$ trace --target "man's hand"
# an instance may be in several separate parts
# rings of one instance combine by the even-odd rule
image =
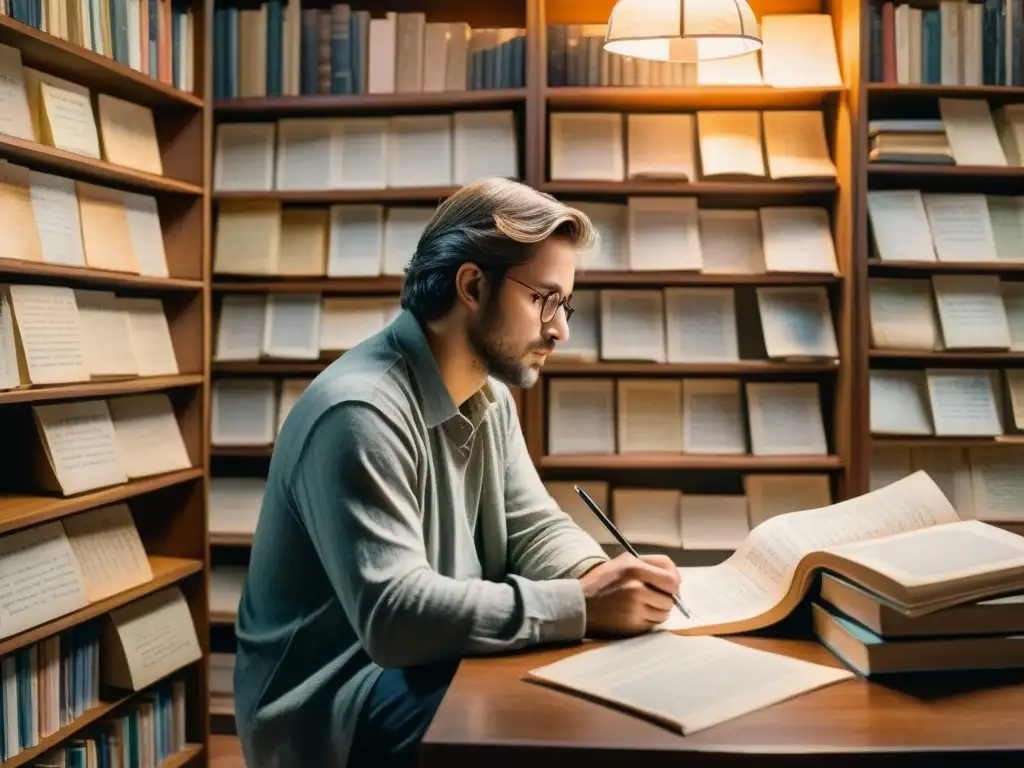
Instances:
[[[666,619],[674,606],[670,595],[678,594],[680,580],[675,564],[665,555],[645,555],[639,560],[627,552],[590,570],[580,578],[586,603],[586,631],[588,635],[629,635],[645,632]]]

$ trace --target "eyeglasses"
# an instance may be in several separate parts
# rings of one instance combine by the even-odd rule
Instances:
[[[542,294],[538,290],[527,284],[506,275],[506,278],[526,288],[534,293],[535,297],[543,302],[541,310],[541,319],[542,323],[547,323],[551,322],[560,306],[564,308],[566,322],[568,323],[575,310],[570,305],[567,298],[563,298],[559,291],[552,291],[546,294]]]

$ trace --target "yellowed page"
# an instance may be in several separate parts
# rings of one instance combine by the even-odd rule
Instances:
[[[175,375],[179,373],[179,368],[168,322],[161,298],[153,297],[119,296],[116,303],[127,315],[134,356],[138,364],[139,376]]]
[[[628,639],[579,653],[529,672],[530,679],[571,691],[577,691],[620,706],[661,722],[686,736],[822,687],[856,677],[849,669],[814,664],[801,660],[750,648],[721,638],[705,637],[679,637],[663,632]]]
[[[86,263],[75,180],[39,171],[30,171],[30,177],[32,211],[41,246],[41,257],[45,262],[84,267]]]
[[[65,518],[62,522],[81,572],[89,602],[97,602],[153,579],[151,567],[138,531],[127,504],[119,503]]]
[[[44,119],[45,129],[43,136],[49,139],[49,143],[56,148],[98,159],[101,157],[98,134],[88,90],[82,88],[73,90],[58,86],[49,81],[40,82],[41,106],[41,114]]]
[[[0,285],[0,390],[13,389],[22,384],[18,363],[18,356],[16,342],[16,331],[8,297],[5,290]]]
[[[624,378],[617,381],[618,412],[617,453],[654,452],[678,453],[683,449],[683,428],[681,380],[663,379],[634,379]]]
[[[158,393],[112,398],[108,401],[122,465],[130,479],[188,469],[192,464],[183,440],[178,422],[169,398],[166,394]]]
[[[69,541],[59,522],[54,522],[0,536],[0,594],[5,595],[0,605],[0,637],[7,638],[84,607],[88,602],[84,582]]]
[[[616,527],[631,544],[679,548],[682,544],[680,533],[680,492],[674,489],[631,488],[616,487],[611,493]]]
[[[81,323],[86,366],[90,375],[94,377],[138,375],[138,366],[132,346],[127,313],[119,307],[115,292],[76,288],[74,293]]]
[[[0,132],[27,141],[36,141],[31,118],[20,50],[16,47],[0,44]]]
[[[682,383],[683,452],[697,454],[743,454],[747,453],[746,434],[740,384],[739,379],[719,379],[685,378]]]
[[[97,98],[100,130],[102,139],[104,159],[113,163],[156,175],[163,175],[163,168],[152,110],[147,106],[127,101],[101,92]]]
[[[783,474],[767,474],[745,475],[743,479],[745,491],[748,499],[750,523],[752,528],[775,516],[798,511],[828,507],[832,502],[829,476],[823,473],[803,475]]]
[[[56,477],[65,496],[126,482],[127,478],[118,456],[115,436],[108,408],[104,400],[84,400],[32,406]]]
[[[31,177],[29,169],[0,160],[0,230],[3,234],[3,245],[2,258],[39,262],[43,260],[44,254],[31,197]]]
[[[140,270],[135,253],[122,191],[79,181],[76,182],[86,262],[92,268],[134,273],[138,274]]]
[[[82,329],[73,289],[66,286],[11,284],[9,290],[18,337],[30,383],[40,385],[86,381],[90,378],[86,364]]]

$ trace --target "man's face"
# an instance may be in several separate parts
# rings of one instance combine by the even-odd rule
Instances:
[[[570,337],[563,306],[548,323],[542,323],[543,296],[556,291],[560,298],[570,297],[573,289],[576,260],[576,250],[562,238],[550,238],[539,246],[533,259],[527,264],[511,269],[500,284],[491,288],[495,293],[482,303],[469,329],[470,344],[490,375],[513,387],[529,388],[535,384],[547,356],[558,342],[564,342]]]

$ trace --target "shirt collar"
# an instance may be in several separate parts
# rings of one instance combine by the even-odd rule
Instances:
[[[455,405],[441,375],[425,334],[417,319],[407,310],[401,309],[391,324],[392,337],[409,365],[427,427],[432,428],[449,421],[458,432],[459,442],[468,440],[493,408],[497,406],[497,400],[489,381],[463,404],[461,411]],[[464,426],[454,427],[461,422]]]

